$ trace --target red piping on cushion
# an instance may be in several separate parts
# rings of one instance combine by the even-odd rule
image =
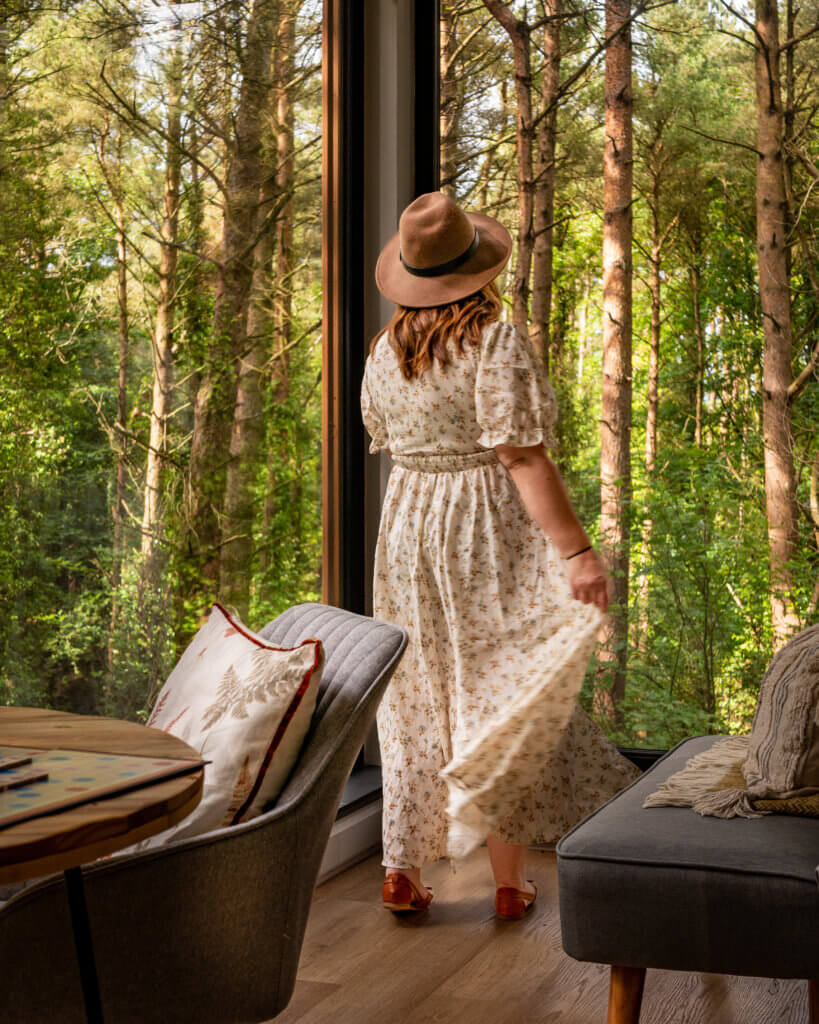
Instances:
[[[299,647],[309,643],[315,643],[314,662],[307,672],[297,692],[294,696],[277,729],[265,755],[251,790],[246,799],[234,816],[230,823],[232,825],[239,823],[253,801],[259,789],[276,751],[293,717],[298,709],[311,680],[313,674],[321,661],[323,648],[320,641],[316,639],[302,641]],[[295,650],[296,648],[287,649],[277,648],[271,648],[277,650]]]
[[[248,630],[243,624],[233,617],[229,611],[219,602],[215,601],[212,606],[218,608],[238,632],[255,644],[263,649],[283,652],[296,650],[302,646],[309,643],[322,643],[316,638],[308,638],[293,647],[284,648],[275,646],[266,642]]]

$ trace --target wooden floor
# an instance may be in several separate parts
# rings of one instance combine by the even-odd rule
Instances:
[[[380,906],[381,858],[374,856],[316,889],[293,1000],[275,1024],[605,1024],[608,976],[605,966],[577,963],[562,952],[557,906],[555,857],[550,853],[532,854],[530,875],[539,887],[539,899],[533,911],[521,922],[496,921],[492,904],[494,892],[484,850],[478,850],[453,875],[445,861],[426,871],[424,881],[434,889],[435,899],[429,911],[406,917],[395,916]],[[807,983],[655,971],[648,971],[641,1024],[804,1024],[807,1020]]]

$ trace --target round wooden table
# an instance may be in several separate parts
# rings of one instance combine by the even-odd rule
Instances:
[[[64,871],[88,1020],[98,1022],[103,1020],[80,866],[165,830],[185,818],[200,802],[205,771],[201,770],[20,823],[0,829],[0,884],[21,881],[60,871]],[[175,736],[134,723],[92,716],[81,716],[43,709],[0,707],[0,746],[72,750],[195,761],[201,760],[199,753]]]

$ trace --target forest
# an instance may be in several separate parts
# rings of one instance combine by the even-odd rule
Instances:
[[[297,600],[321,600],[321,3],[317,0],[162,2],[148,0],[6,0],[0,18],[0,701],[140,719],[215,598],[257,627]],[[747,732],[765,665],[787,637],[819,619],[819,0],[652,0],[528,0],[442,0],[440,22],[440,187],[465,206],[500,218],[516,240],[504,285],[508,318],[527,331],[553,381],[560,408],[557,460],[579,512],[609,565],[614,585],[613,612],[583,693],[586,706],[620,744],[665,747],[694,732]]]

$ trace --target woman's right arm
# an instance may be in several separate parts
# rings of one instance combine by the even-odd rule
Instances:
[[[573,508],[560,473],[540,443],[533,447],[495,446],[498,457],[509,473],[531,518],[550,536],[562,558],[568,558],[567,569],[573,597],[584,603],[593,603],[604,612],[608,609],[609,587],[605,570]],[[569,558],[588,546],[590,550]]]

